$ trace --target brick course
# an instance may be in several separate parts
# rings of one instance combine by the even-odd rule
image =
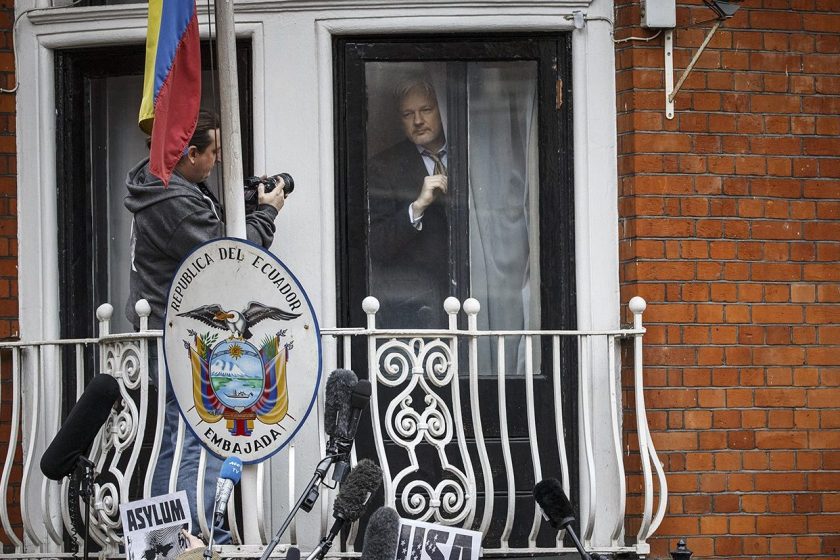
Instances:
[[[16,166],[16,135],[15,94],[0,93],[0,339],[15,339],[19,331],[17,287],[17,216],[16,197],[17,189]],[[0,86],[9,89],[14,87],[14,64],[12,23],[14,19],[14,9],[12,1],[0,1]],[[10,354],[6,351],[0,358],[0,427],[0,440],[4,454],[9,437],[11,424],[11,399],[12,387]],[[11,473],[8,495],[0,499],[6,499],[10,510],[10,522],[20,528],[19,497],[21,469],[17,468]],[[22,458],[19,433],[16,465],[22,465]]]
[[[653,558],[666,558],[682,536],[698,558],[788,558],[840,556],[840,470],[840,304],[840,158],[840,18],[834,1],[747,0],[734,17],[723,24],[677,96],[675,119],[664,119],[663,40],[617,43],[620,248],[622,302],[637,294],[647,298],[645,365],[650,429],[669,478],[669,510],[652,543]],[[674,57],[676,82],[711,25],[712,11],[695,2],[678,4]],[[654,31],[639,28],[639,2],[621,0],[616,3],[616,38],[653,35]],[[626,422],[625,438],[632,449],[637,445],[631,422]],[[625,375],[625,403],[632,403],[632,375]],[[628,522],[628,535],[636,533],[639,523]],[[638,472],[637,461],[627,460],[628,469]]]

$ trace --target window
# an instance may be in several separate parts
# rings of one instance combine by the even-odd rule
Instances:
[[[57,93],[57,177],[61,327],[61,337],[81,337],[94,335],[96,331],[95,309],[106,301],[114,306],[112,332],[131,331],[131,326],[122,310],[128,297],[129,245],[131,215],[122,205],[126,194],[125,177],[130,167],[148,154],[144,135],[137,126],[137,117],[141,100],[145,50],[143,45],[69,50],[56,52]],[[244,162],[252,162],[250,87],[251,66],[250,43],[241,42],[237,44]],[[203,75],[202,106],[213,108],[208,44],[202,44]]]
[[[506,330],[574,328],[575,307],[570,88],[570,41],[567,35],[338,38],[333,45],[336,63],[337,267],[339,272],[338,311],[340,326],[366,326],[361,300],[370,293],[381,301],[376,326],[387,328],[441,328],[448,325],[442,307],[444,297],[476,298],[481,302],[480,328]],[[553,417],[552,383],[564,384],[563,420],[570,436],[565,440],[575,485],[577,395],[575,348],[563,346],[560,371],[553,371],[548,346],[534,350],[536,416]],[[507,409],[524,411],[524,343],[522,337],[506,337]],[[480,348],[479,402],[498,403],[494,339],[486,336]],[[533,477],[527,451],[528,423],[515,421],[508,429],[515,455],[524,459],[516,462],[516,480],[526,486]],[[482,412],[482,427],[492,464],[501,464],[499,416]],[[443,474],[432,451],[417,476],[434,485]],[[367,433],[357,441],[360,456],[374,455]],[[556,451],[546,445],[540,452],[547,464],[559,464]],[[502,524],[492,523],[486,542],[498,542]],[[401,461],[400,448],[386,446],[390,465]],[[552,439],[552,426],[545,426],[540,445]],[[522,495],[520,511],[527,511],[533,497]],[[515,534],[511,542],[526,542],[528,534]],[[425,182],[430,201],[420,204]],[[356,363],[355,371],[366,371],[366,364]],[[394,397],[383,388],[382,401]],[[466,379],[462,379],[462,395],[467,394]],[[353,358],[366,355],[360,348]]]
[[[569,46],[566,36],[520,38],[501,36],[492,40],[423,38],[402,41],[341,39],[335,44],[340,76],[337,122],[340,126],[338,159],[340,165],[338,195],[340,295],[339,316],[346,326],[362,326],[366,323],[359,303],[369,293],[381,301],[376,325],[386,328],[441,328],[448,325],[441,305],[447,296],[478,299],[482,306],[479,327],[486,329],[568,328],[574,326],[574,296],[571,135],[569,100]],[[515,340],[509,340],[507,371],[522,370],[522,351]],[[428,147],[443,149],[439,158],[447,176],[441,178]],[[490,358],[486,368],[496,369]]]

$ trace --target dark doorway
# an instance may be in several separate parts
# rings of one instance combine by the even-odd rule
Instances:
[[[362,327],[367,324],[360,302],[370,294],[380,299],[379,328],[446,328],[442,306],[445,296],[480,300],[479,330],[528,330],[573,329],[575,324],[571,94],[571,44],[569,34],[532,35],[376,37],[343,38],[335,40],[337,264],[339,326]],[[533,352],[535,408],[538,419],[553,417],[552,383],[562,383],[565,438],[573,484],[572,495],[577,496],[577,396],[576,351],[573,343],[563,343],[559,371],[554,371],[549,342],[544,340]],[[523,337],[504,337],[508,425],[515,461],[517,516],[533,515],[533,466],[528,457]],[[483,432],[492,464],[501,466],[495,339],[485,338],[479,343],[479,399]],[[544,476],[558,476],[559,461],[551,425],[540,436],[540,454]],[[504,474],[494,467],[496,512],[506,500]],[[503,521],[494,517],[484,545],[498,546]],[[527,539],[524,521],[510,538],[511,546],[522,546]],[[376,455],[368,434],[358,445],[361,456]],[[469,394],[465,361],[461,358],[461,395]],[[468,400],[463,400],[466,434],[472,433]],[[477,464],[474,439],[467,437],[471,458]],[[367,363],[353,363],[357,371],[367,371]],[[366,354],[362,346],[353,352],[355,359]],[[479,509],[484,494],[479,480]],[[467,327],[462,313],[458,326]]]
[[[145,137],[136,124],[141,98],[145,51],[144,45],[56,51],[56,100],[58,235],[61,338],[93,337],[96,332],[95,309],[107,301],[115,307],[112,332],[131,330],[123,312],[128,281],[128,236],[130,217],[122,204],[125,193],[124,177],[130,166],[146,156]],[[240,108],[242,128],[244,172],[248,175],[252,166],[251,46],[248,41],[237,42]],[[202,46],[202,62],[204,69],[202,96],[204,105],[211,109],[214,89],[210,81],[210,48],[205,42]]]
[[[138,129],[137,120],[142,94],[145,48],[139,45],[56,51],[55,56],[56,88],[57,181],[58,257],[61,339],[97,337],[96,307],[106,302],[114,306],[110,332],[131,332],[131,327],[123,312],[128,292],[130,214],[122,204],[126,194],[125,177],[130,167],[148,155],[144,134]],[[243,40],[237,44],[244,170],[247,176],[252,166],[251,44]],[[71,346],[62,354],[63,418],[75,403],[75,355]],[[211,76],[209,44],[202,45],[203,82],[202,97],[204,107],[213,108]],[[85,346],[83,365],[86,380],[100,369],[98,347]],[[139,463],[147,465],[154,423],[149,422]],[[131,483],[130,494],[136,498],[141,494],[143,469],[138,469]],[[149,418],[155,418],[156,391],[151,388]],[[128,392],[139,403],[140,389]]]

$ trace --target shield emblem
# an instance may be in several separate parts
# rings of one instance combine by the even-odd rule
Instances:
[[[236,455],[245,463],[256,463],[264,460],[290,442],[306,420],[315,403],[320,379],[321,361],[320,335],[314,311],[304,289],[290,270],[276,257],[262,248],[243,240],[223,238],[199,246],[184,260],[170,286],[164,330],[164,347],[168,376],[186,424],[209,451],[221,457]]]
[[[264,367],[258,351],[252,344],[243,340],[229,339],[218,344],[212,351],[210,361],[210,374],[211,384],[216,395],[225,406],[240,412],[256,403],[262,393],[265,384]]]

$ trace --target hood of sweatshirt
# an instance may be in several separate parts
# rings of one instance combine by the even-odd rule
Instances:
[[[164,185],[162,180],[149,171],[149,158],[145,158],[129,171],[126,178],[126,183],[129,193],[125,199],[125,207],[133,214],[167,199],[179,197],[199,197],[203,196],[197,187],[189,182],[177,173],[173,171],[168,188]]]

